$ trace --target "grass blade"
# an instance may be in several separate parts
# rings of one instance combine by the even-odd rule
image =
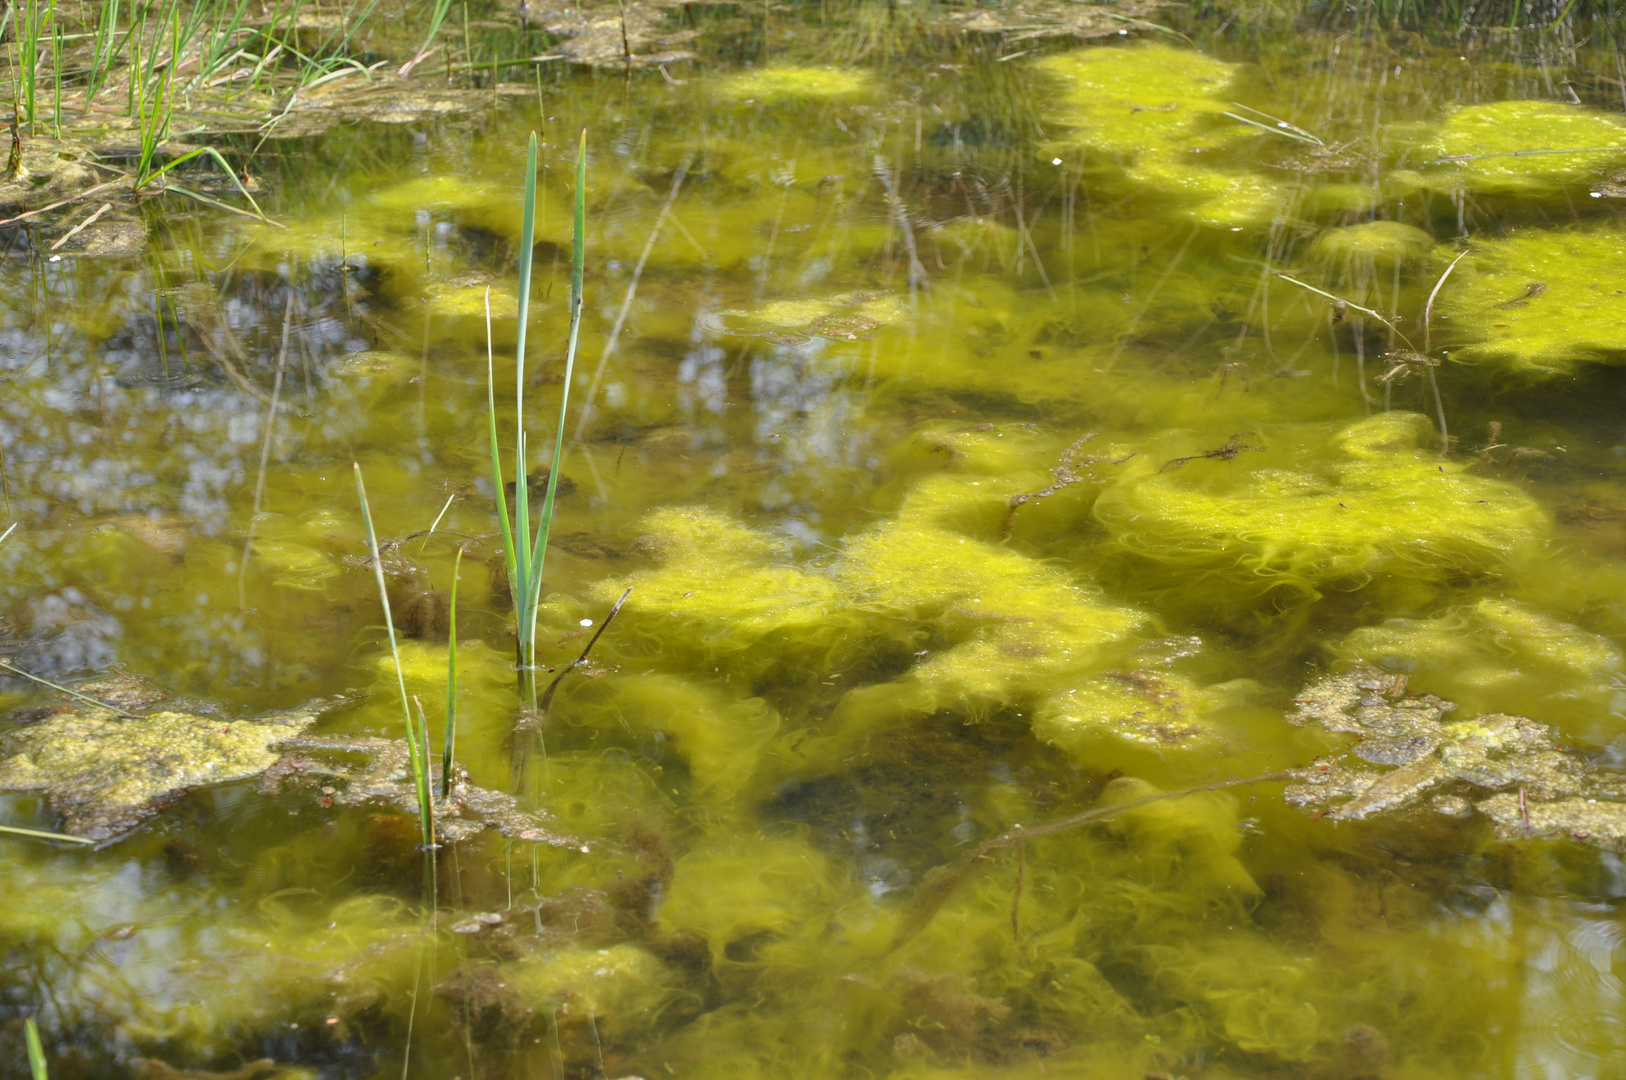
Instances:
[[[4,660],[0,660],[0,668],[29,680],[80,700],[99,708],[107,709],[127,718],[136,719],[136,715],[116,706],[95,699],[30,673]]]
[[[516,447],[514,524],[518,589],[514,592],[523,681],[530,691],[522,695],[531,705],[535,704],[534,685],[534,619],[530,619],[526,606],[533,591],[533,576],[524,403],[524,389],[526,377],[526,346],[533,260],[536,199],[537,135],[532,131],[528,144],[520,241],[516,357],[516,390],[515,407],[518,430]]]
[[[48,1080],[47,1066],[43,1047],[36,1021],[31,1017],[25,1020],[25,1039],[32,1080]]]
[[[97,842],[87,838],[51,832],[4,825],[0,825],[0,834],[15,835],[37,839],[61,841],[87,845],[92,845]]]
[[[407,692],[377,539],[359,463],[353,464],[358,495],[382,606],[397,683],[414,779],[418,792],[421,814],[420,824],[426,850],[432,846],[432,824],[426,810],[428,777],[422,751],[425,747],[420,741]]]
[[[444,733],[444,742],[440,796],[443,800],[449,797],[454,758],[456,724],[457,664],[457,595],[463,549],[460,545],[455,558],[453,580],[450,592],[448,638],[448,667],[447,708]]]
[[[517,555],[514,544],[514,537],[509,515],[499,446],[494,393],[494,363],[492,349],[489,286],[485,296],[486,331],[488,350],[488,421],[489,449],[493,488],[499,523],[505,563],[511,598],[518,598]]]
[[[551,525],[564,446],[565,424],[579,338],[584,270],[585,235],[586,133],[584,128],[579,141],[574,200],[574,225],[569,336],[553,454],[534,546],[535,562],[531,594],[528,598],[531,637],[534,643],[535,622],[540,602],[542,571]]]

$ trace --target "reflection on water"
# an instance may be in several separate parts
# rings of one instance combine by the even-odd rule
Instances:
[[[541,622],[547,664],[569,662],[629,583],[633,596],[549,716],[543,807],[568,846],[485,835],[439,853],[437,916],[425,911],[413,824],[390,805],[345,806],[354,773],[292,755],[251,779],[199,788],[120,841],[80,852],[5,840],[4,1015],[40,1017],[58,1076],[237,1069],[268,1056],[283,1076],[570,1076],[1607,1077],[1626,1071],[1618,820],[1501,840],[1477,804],[1493,790],[1539,822],[1571,792],[1462,765],[1516,751],[1461,723],[1499,712],[1535,718],[1604,770],[1619,756],[1626,503],[1619,396],[1623,103],[1614,51],[1553,36],[1227,35],[1194,21],[1191,43],[1146,31],[1016,49],[902,8],[888,16],[773,13],[769,50],[747,57],[733,10],[699,14],[701,63],[616,77],[547,68],[535,95],[504,94],[477,128],[418,120],[409,139],[366,127],[283,144],[271,211],[288,229],[149,204],[141,256],[50,258],[23,240],[0,267],[0,497],[19,530],[0,550],[4,660],[68,683],[123,667],[201,715],[251,716],[348,691],[322,732],[399,736],[394,683],[348,464],[365,467],[411,694],[443,702],[452,562],[460,547],[459,754],[477,784],[508,787],[517,703],[486,442],[487,296],[503,444],[511,446],[521,146],[532,127],[546,136],[527,388],[531,446],[544,448],[563,375],[573,131],[590,130],[587,309]],[[1127,806],[1108,821],[1010,844],[962,878],[945,872],[1000,834],[1162,791],[1305,766],[1336,779],[1380,767],[1398,810],[1340,822],[1284,805],[1280,781]],[[1431,743],[1350,751],[1359,725],[1292,726],[1295,699],[1337,664],[1358,660],[1409,678],[1351,709],[1432,693]],[[77,708],[15,677],[2,690],[17,726],[54,722]],[[11,782],[4,821],[51,828],[50,782]],[[0,1076],[22,1068],[21,1035],[0,1029]],[[23,776],[14,743],[0,746],[0,776]]]

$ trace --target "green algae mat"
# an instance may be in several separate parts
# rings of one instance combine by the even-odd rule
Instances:
[[[131,196],[107,117],[136,80],[77,91],[67,135],[35,116],[7,199],[45,212],[0,225],[0,530],[0,724],[0,825],[81,841],[0,832],[0,1080],[29,1076],[25,1020],[37,1023],[51,1077],[547,1080],[1200,1080],[1462,1080],[1626,1076],[1626,138],[1619,29],[1604,19],[1481,31],[1281,20],[1258,4],[1216,14],[1159,3],[945,7],[916,5],[389,5],[375,25],[330,5],[281,22],[276,46],[344,74],[281,98],[253,26],[209,32],[242,48],[172,119],[246,170],[267,221],[222,207],[242,195],[208,169],[182,174],[203,200]],[[526,435],[532,502],[558,483],[536,638],[554,690],[544,712],[523,707],[498,511],[519,493],[495,487],[487,455],[489,370],[504,462]],[[584,307],[574,371],[566,376],[577,136],[587,129]],[[423,851],[401,692],[426,715],[437,845]],[[540,135],[525,357],[519,362],[526,139]],[[140,85],[186,88],[187,54],[153,9],[131,33],[168,50]],[[350,466],[364,469],[379,546],[371,553]],[[561,460],[549,458],[566,377],[571,391]],[[268,107],[246,129],[217,111]],[[449,695],[456,760],[440,757]]]

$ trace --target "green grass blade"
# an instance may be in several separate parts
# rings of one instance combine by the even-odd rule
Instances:
[[[579,337],[584,269],[585,236],[586,132],[584,128],[579,142],[574,199],[575,214],[572,259],[572,279],[569,336],[553,454],[534,546],[535,560],[533,591],[528,601],[532,640],[540,598],[542,572],[551,525],[564,447],[565,423]]]
[[[509,515],[500,455],[494,395],[494,364],[492,348],[489,286],[485,296],[485,306],[488,355],[488,421],[489,449],[493,488],[497,510],[506,569],[511,599],[519,596],[514,537]]]
[[[92,845],[97,842],[88,838],[11,826],[0,825],[0,834],[15,835],[38,839],[61,841],[87,845]]]
[[[426,853],[433,849],[434,839],[432,793],[428,762],[429,730],[427,718],[420,700],[414,695],[412,699],[417,714],[417,728],[409,730],[409,738],[416,746],[415,763],[413,767],[414,787],[419,809],[422,840]]]
[[[534,641],[527,633],[528,622],[524,605],[534,590],[528,490],[528,464],[526,456],[524,393],[526,377],[526,348],[533,259],[536,200],[537,136],[533,131],[528,140],[519,260],[516,362],[516,392],[515,407],[519,430],[516,452],[515,481],[515,540],[519,590],[513,595],[518,612],[518,630],[524,664],[534,666]]]
[[[36,1021],[31,1017],[25,1020],[25,1039],[32,1080],[48,1080],[47,1066],[43,1047]]]
[[[457,718],[456,711],[457,681],[457,594],[463,548],[459,546],[454,563],[454,572],[449,601],[447,704],[442,762],[442,776],[440,796],[443,800],[449,797],[453,767]]]
[[[358,495],[379,591],[399,693],[412,768],[416,782],[420,789],[420,806],[427,786],[427,777],[403,673],[377,538],[364,485],[360,465],[353,464]],[[421,825],[426,838],[432,835],[431,826],[426,817]]]
[[[0,660],[0,668],[48,688],[78,699],[99,708],[107,709],[119,715],[132,719],[136,718],[136,714],[80,693],[30,673],[4,660]]]

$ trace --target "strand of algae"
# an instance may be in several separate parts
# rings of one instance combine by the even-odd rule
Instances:
[[[991,857],[998,852],[1023,845],[1028,841],[1062,833],[1090,824],[1110,819],[1147,804],[1211,791],[1295,779],[1296,772],[1286,770],[1240,778],[1233,778],[1170,792],[1162,792],[1092,809],[1030,828],[1019,826],[984,843],[957,867],[936,867],[925,875],[920,888],[902,912],[899,926],[886,952],[894,953],[924,930],[953,893],[991,861]]]

